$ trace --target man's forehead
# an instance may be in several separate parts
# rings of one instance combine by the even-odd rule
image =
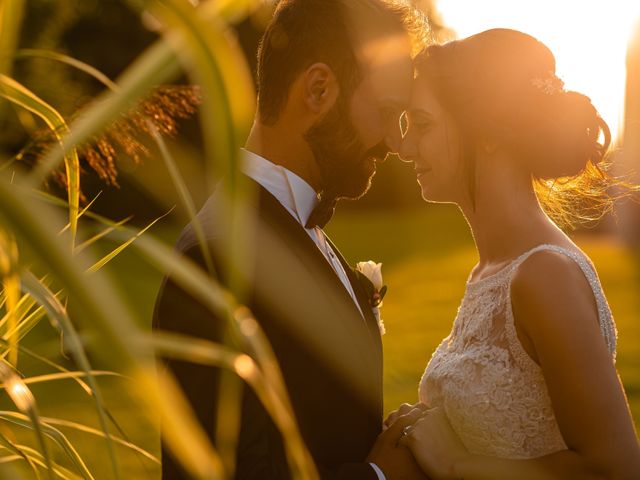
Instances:
[[[370,40],[362,46],[359,56],[362,69],[367,81],[373,89],[377,99],[385,100],[389,103],[396,103],[401,106],[406,104],[410,91],[413,74],[413,63],[411,57],[411,45],[407,34],[396,34]]]
[[[369,39],[365,41],[360,47],[358,52],[359,60],[365,64],[373,66],[391,63],[400,59],[410,58],[411,54],[411,44],[409,36],[406,33],[398,32],[382,36]]]

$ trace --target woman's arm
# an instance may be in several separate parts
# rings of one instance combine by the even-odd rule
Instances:
[[[426,412],[401,439],[399,443],[409,447],[421,468],[434,480],[449,479],[480,480],[512,479],[527,480],[571,479],[576,480],[602,480],[604,476],[593,473],[580,456],[574,452],[566,450],[535,459],[519,460],[504,459],[470,454],[465,448],[450,425],[443,410],[438,407]]]
[[[511,300],[519,339],[526,351],[541,366],[558,424],[568,450],[532,460],[508,460],[475,456],[455,449],[460,447],[451,438],[442,445],[456,452],[450,460],[455,461],[455,469],[450,465],[438,474],[448,473],[452,476],[439,477],[426,470],[434,478],[459,478],[470,479],[501,478],[544,479],[567,478],[640,479],[640,452],[630,413],[621,383],[599,327],[596,303],[592,290],[582,271],[574,261],[563,255],[547,251],[536,254],[520,266],[512,282]],[[431,462],[435,462],[433,450],[441,439],[454,432],[447,433],[444,417],[430,421],[428,415],[407,438],[412,449],[422,465],[428,467],[420,458],[428,447],[420,445],[426,441],[431,449]]]

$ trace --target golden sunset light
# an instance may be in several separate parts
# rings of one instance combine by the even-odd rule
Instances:
[[[640,0],[0,0],[0,480],[63,478],[159,480],[220,479],[371,480],[583,478],[640,479]]]
[[[547,0],[530,1],[488,0],[481,2],[469,0],[440,0],[436,3],[446,25],[454,30],[460,38],[485,30],[500,27],[517,29],[535,36],[550,48],[556,57],[558,76],[565,81],[566,89],[581,91],[591,97],[593,103],[610,126],[615,139],[621,123],[624,92],[626,48],[634,27],[640,18],[640,2],[624,0],[606,2],[570,0],[559,1]]]

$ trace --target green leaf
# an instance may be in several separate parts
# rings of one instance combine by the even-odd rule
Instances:
[[[382,300],[383,300],[386,294],[388,289],[386,285],[384,285],[381,289],[379,293],[381,301]]]
[[[370,302],[376,292],[375,287],[369,278],[361,272],[355,268],[354,272],[359,282],[364,289],[367,295],[368,299]]]

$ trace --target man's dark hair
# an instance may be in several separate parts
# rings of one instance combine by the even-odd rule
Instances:
[[[355,54],[356,46],[392,35],[407,34],[414,45],[414,52],[420,51],[427,34],[427,23],[423,16],[412,7],[387,0],[281,0],[277,5],[273,18],[267,27],[259,47],[257,71],[258,91],[258,106],[261,123],[274,124],[287,100],[290,88],[296,76],[314,63],[321,62],[327,64],[335,74],[343,95],[350,96],[361,81],[361,73]]]

